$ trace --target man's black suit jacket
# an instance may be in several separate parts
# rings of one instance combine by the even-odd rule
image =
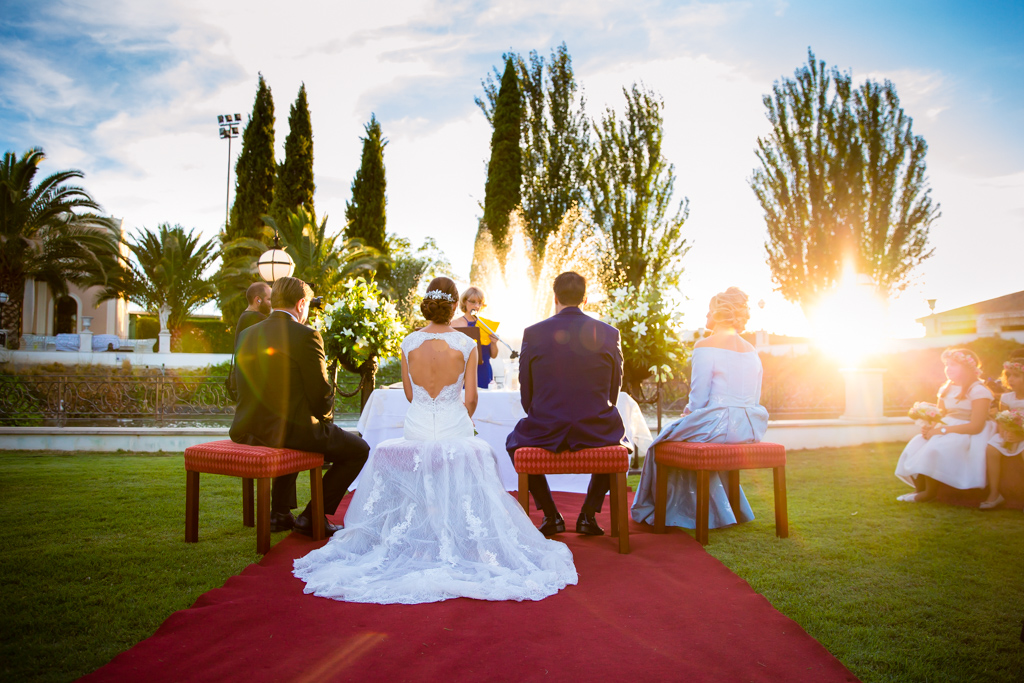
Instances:
[[[330,445],[333,422],[334,391],[328,381],[323,342],[319,332],[297,322],[286,312],[274,311],[266,320],[243,331],[238,341],[236,364],[239,400],[229,434],[232,441],[253,443],[274,447],[285,447],[314,452],[326,452]]]

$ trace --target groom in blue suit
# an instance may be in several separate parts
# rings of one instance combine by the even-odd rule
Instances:
[[[555,315],[524,330],[520,361],[521,402],[527,416],[520,420],[505,443],[513,462],[517,448],[534,447],[556,452],[570,451],[625,443],[623,422],[615,406],[621,385],[623,362],[618,329],[583,314],[580,306],[586,303],[586,280],[576,272],[564,272],[554,280]],[[604,534],[595,519],[610,488],[610,474],[593,474],[576,528],[577,532],[592,535]],[[540,531],[548,536],[565,530],[565,522],[557,510],[544,475],[529,475],[529,488],[537,507],[545,512]]]

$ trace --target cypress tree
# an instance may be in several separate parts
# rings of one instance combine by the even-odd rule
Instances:
[[[383,154],[387,142],[383,137],[381,127],[375,116],[371,114],[371,120],[365,125],[366,137],[362,138],[363,146],[360,167],[352,182],[352,201],[346,204],[345,216],[348,222],[345,232],[346,238],[357,238],[362,240],[365,245],[379,250],[387,256],[386,229],[386,178]],[[377,280],[387,279],[387,268],[382,266],[377,271]]]
[[[503,253],[508,228],[509,214],[521,203],[522,155],[520,147],[520,134],[522,114],[522,103],[515,62],[510,54],[507,58],[493,113],[493,131],[491,141],[491,155],[488,165],[481,230],[488,230],[499,254]]]
[[[260,73],[258,88],[251,115],[242,135],[242,147],[235,169],[235,199],[230,216],[230,223],[226,228],[227,239],[242,237],[261,237],[263,233],[263,223],[260,216],[267,213],[273,199],[276,170],[274,146],[274,106],[270,88]]]
[[[271,90],[260,73],[253,109],[242,135],[242,147],[235,169],[236,183],[235,198],[230,214],[230,221],[222,235],[222,245],[241,238],[264,239],[262,215],[267,213],[273,201],[276,166],[274,147],[274,108]],[[218,284],[218,299],[224,323],[234,324],[246,305],[244,294],[247,287],[258,278],[254,267],[260,253],[250,250],[235,250],[230,257],[223,258]]]
[[[313,198],[315,187],[313,169],[313,143],[311,123],[305,87],[303,83],[290,110],[289,119],[289,132],[285,142],[285,160],[277,167],[277,176],[274,186],[273,201],[269,213],[279,225],[283,222],[288,213],[301,206],[312,216],[315,224],[315,214]]]

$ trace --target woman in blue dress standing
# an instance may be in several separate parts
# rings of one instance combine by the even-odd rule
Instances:
[[[658,473],[654,456],[654,446],[663,441],[679,441],[713,443],[748,443],[761,441],[767,427],[768,412],[759,403],[762,378],[762,366],[755,348],[740,336],[749,317],[748,296],[734,286],[712,298],[706,326],[713,333],[696,344],[693,352],[689,402],[681,417],[663,430],[648,449],[631,512],[633,520],[654,524],[654,495]],[[695,529],[697,472],[673,470],[669,472],[666,525]],[[740,509],[734,513],[728,499],[725,473],[711,472],[710,480],[709,529],[752,520],[754,516],[744,493],[740,490]]]
[[[478,322],[475,313],[480,311],[486,304],[485,295],[482,289],[471,286],[465,289],[460,298],[459,304],[463,315],[451,322],[451,327],[476,327]],[[498,355],[497,343],[492,335],[488,344],[481,346],[481,355],[482,361],[478,366],[477,387],[487,389],[493,378],[493,371],[490,361]]]

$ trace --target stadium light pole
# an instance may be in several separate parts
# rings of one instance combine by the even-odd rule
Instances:
[[[230,187],[231,169],[231,140],[239,136],[239,125],[241,121],[241,116],[239,112],[234,114],[222,115],[217,116],[219,127],[220,138],[228,140],[228,157],[225,210],[225,231],[227,230],[229,222]]]

